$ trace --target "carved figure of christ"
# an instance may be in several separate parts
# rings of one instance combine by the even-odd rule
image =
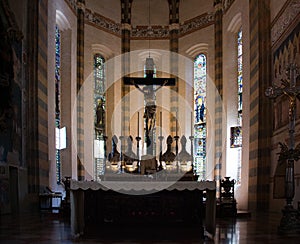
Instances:
[[[154,64],[152,58],[146,58],[146,78],[134,77],[124,77],[124,85],[133,85],[140,91],[144,94],[145,108],[144,113],[145,125],[146,123],[145,132],[145,139],[147,147],[147,154],[152,154],[153,150],[151,142],[152,142],[151,130],[155,127],[156,111],[156,92],[164,86],[171,86],[175,85],[175,78],[157,78],[153,77],[154,71]],[[156,89],[155,86],[159,86]],[[142,88],[139,86],[143,86]]]

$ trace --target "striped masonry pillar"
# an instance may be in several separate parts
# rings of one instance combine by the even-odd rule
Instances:
[[[131,23],[131,6],[132,0],[122,0],[121,10],[122,36],[121,44],[122,58],[122,76],[128,76],[130,71],[130,45]],[[126,142],[125,138],[129,137],[130,115],[130,100],[129,96],[127,96],[130,91],[130,86],[124,84],[122,80],[122,92],[121,96],[122,102],[122,109],[121,132],[121,152],[124,152],[126,147],[125,142]]]
[[[250,131],[249,166],[249,208],[252,209],[263,210],[268,209],[270,190],[269,181],[271,160],[270,155],[272,128],[272,110],[271,101],[264,94],[267,87],[271,85],[271,44],[270,31],[271,27],[270,20],[270,0],[250,0],[250,10],[249,17],[251,29],[250,30]]]
[[[175,86],[171,86],[170,107],[171,114],[170,117],[170,129],[172,137],[176,136],[176,126],[180,123],[176,123],[177,117],[176,119],[176,114],[178,114],[178,94],[179,86],[177,77],[178,75],[178,46],[179,24],[179,0],[169,0],[169,18],[170,48],[170,76],[176,79]],[[175,143],[172,144],[173,148],[172,151],[175,152]]]
[[[84,74],[84,18],[85,4],[85,0],[78,0],[77,3],[77,170],[78,174],[77,176],[79,181],[83,181],[85,179],[84,156],[84,96],[83,92]]]
[[[221,179],[222,161],[222,149],[223,145],[222,126],[223,119],[222,118],[223,109],[222,105],[223,91],[223,72],[222,68],[223,64],[223,55],[222,44],[223,46],[222,36],[223,20],[222,22],[223,14],[222,0],[215,0],[214,4],[215,12],[215,90],[215,120],[214,124],[215,128],[214,127],[215,135],[215,157],[214,178],[217,183],[217,196],[219,191],[219,180]]]
[[[48,122],[47,87],[47,82],[48,78],[47,73],[43,71],[47,70],[47,55],[42,55],[48,52],[48,35],[47,31],[48,15],[48,0],[43,1],[33,0],[28,2],[28,15],[32,17],[28,19],[28,26],[29,26],[27,34],[30,38],[28,40],[28,68],[28,119],[28,124],[26,150],[28,152],[26,158],[28,166],[28,188],[29,194],[34,194],[43,191],[49,184],[48,139]]]

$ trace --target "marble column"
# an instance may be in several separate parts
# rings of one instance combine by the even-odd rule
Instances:
[[[214,178],[217,182],[217,194],[219,191],[219,185],[218,183],[221,177],[222,163],[222,157],[223,139],[222,132],[223,134],[222,126],[223,120],[222,116],[223,110],[222,104],[223,92],[223,53],[222,49],[223,43],[223,31],[222,33],[223,25],[223,9],[222,0],[214,0],[215,16],[215,90],[215,119],[214,123],[215,131],[215,155]]]
[[[179,0],[169,0],[169,26],[170,40],[169,44],[170,50],[170,71],[171,77],[175,78],[176,80],[175,86],[171,86],[170,103],[171,108],[170,109],[171,113],[170,120],[170,127],[172,137],[177,137],[177,132],[179,124],[177,120],[178,110],[178,98],[179,86],[178,81],[179,83],[178,74],[178,51],[179,21]],[[172,150],[173,151],[177,150],[175,146]],[[176,142],[178,142],[178,138],[175,138]]]
[[[28,40],[28,58],[27,62],[28,66],[28,109],[28,129],[26,133],[28,140],[26,140],[26,149],[27,153],[26,157],[28,168],[28,189],[30,201],[36,200],[36,193],[41,192],[49,185],[49,171],[48,136],[48,116],[47,85],[48,79],[47,72],[41,72],[47,70],[47,56],[42,54],[48,52],[48,27],[47,23],[48,17],[48,1],[41,1],[33,0],[28,2],[28,16],[31,16],[28,20],[28,26],[27,35],[31,37]]]
[[[77,3],[77,168],[77,177],[79,181],[85,179],[84,156],[84,97],[83,93],[84,73],[84,18],[85,4],[85,0],[78,0]]]
[[[270,124],[272,120],[272,108],[271,103],[264,93],[267,87],[271,85],[271,44],[270,31],[271,27],[270,18],[270,0],[250,0],[250,11],[249,15],[250,25],[250,107],[250,119],[249,156],[249,208],[263,210],[268,209],[270,194],[270,187],[269,183],[270,171],[270,166],[271,160],[270,155],[272,128],[272,123]]]
[[[122,63],[122,77],[127,76],[130,72],[130,45],[131,23],[131,6],[132,0],[122,0],[121,3],[121,36],[122,40],[121,41]],[[129,96],[127,96],[130,91],[130,86],[126,85],[125,86],[122,80],[122,92],[121,96],[122,100],[121,131],[121,135],[119,136],[125,137],[129,137],[130,109],[130,100]],[[122,143],[121,153],[125,151],[125,143]]]

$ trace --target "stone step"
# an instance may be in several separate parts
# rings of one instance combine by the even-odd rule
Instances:
[[[242,210],[237,210],[237,216],[235,217],[240,218],[251,218],[251,212]]]

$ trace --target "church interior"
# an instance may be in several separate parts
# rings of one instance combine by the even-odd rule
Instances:
[[[300,60],[300,0],[51,0],[0,0],[1,37],[0,55],[0,242],[11,243],[43,243],[48,241],[58,243],[82,242],[109,243],[157,243],[161,241],[172,243],[244,243],[248,241],[280,243],[286,240],[296,244],[300,234]],[[157,240],[147,231],[161,224],[165,226],[157,228]],[[141,235],[126,236],[134,227]]]

